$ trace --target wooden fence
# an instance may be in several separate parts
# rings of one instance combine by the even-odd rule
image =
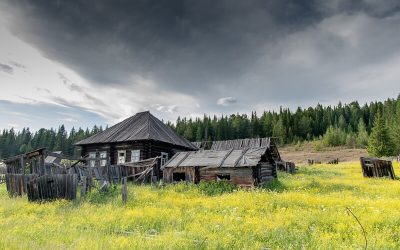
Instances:
[[[21,196],[27,193],[27,183],[31,180],[38,177],[37,176],[36,174],[30,174],[26,175],[22,174],[6,174],[5,177],[7,190],[10,196]]]
[[[277,162],[276,165],[278,170],[288,172],[286,173],[294,174],[295,172],[295,163],[291,162],[287,162],[281,161],[279,162]]]
[[[360,158],[362,170],[364,177],[388,177],[392,179],[395,179],[395,175],[392,163],[391,161],[382,160],[374,158],[366,158],[362,157]]]
[[[75,200],[76,196],[78,183],[78,179],[76,174],[55,174],[51,175],[46,175],[38,177],[32,180],[27,183],[27,193],[29,201],[48,200],[60,199]]]

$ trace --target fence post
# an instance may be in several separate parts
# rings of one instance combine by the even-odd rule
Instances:
[[[121,188],[122,194],[122,200],[125,205],[127,202],[127,177],[123,177],[125,178],[122,178],[122,190]]]
[[[86,176],[82,176],[82,180],[81,193],[81,199],[85,197],[87,192],[87,178]]]

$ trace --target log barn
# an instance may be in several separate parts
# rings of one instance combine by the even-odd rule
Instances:
[[[123,165],[137,162],[151,158],[160,157],[160,164],[155,170],[154,176],[161,178],[163,174],[158,167],[164,165],[176,152],[185,151],[196,150],[196,147],[183,137],[179,135],[161,121],[152,115],[149,111],[138,113],[111,127],[88,138],[78,142],[75,145],[80,148],[80,152],[81,156],[90,159],[87,164],[92,167],[98,166],[115,165]]]
[[[218,141],[213,143],[212,149],[208,150],[201,150],[193,152],[180,152],[174,155],[172,159],[162,168],[165,182],[170,183],[182,181],[197,183],[201,181],[217,181],[224,180],[236,185],[246,187],[260,186],[266,182],[277,177],[276,168],[276,162],[281,161],[280,155],[274,142],[268,138],[260,139],[246,139],[240,140]]]

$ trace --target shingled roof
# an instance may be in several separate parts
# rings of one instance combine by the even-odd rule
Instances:
[[[141,112],[111,127],[88,138],[78,142],[75,145],[79,146],[84,145],[104,143],[126,142],[144,140],[151,140],[163,142],[182,147],[195,150],[197,148],[187,140],[175,132],[161,121],[152,115],[148,110],[144,112]]]

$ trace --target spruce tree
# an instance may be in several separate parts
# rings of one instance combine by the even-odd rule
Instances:
[[[374,122],[374,125],[370,136],[367,151],[373,156],[379,157],[386,156],[391,156],[393,153],[394,149],[394,145],[391,138],[389,129],[384,119],[381,114],[381,112],[378,112]]]
[[[394,150],[396,155],[399,155],[400,153],[400,101],[398,101],[396,109],[396,116],[393,121],[392,126],[392,131],[394,146]]]

